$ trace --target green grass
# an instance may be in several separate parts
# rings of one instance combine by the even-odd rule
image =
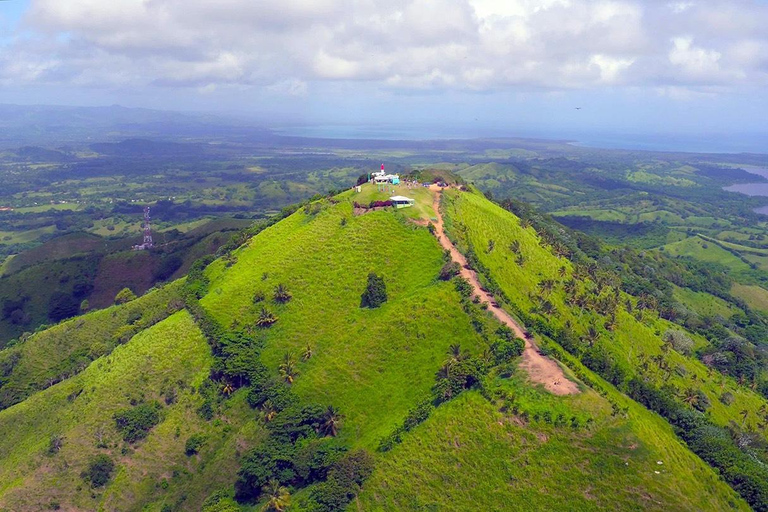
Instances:
[[[721,299],[705,292],[697,292],[686,288],[682,288],[675,286],[673,294],[674,298],[696,313],[701,316],[713,316],[718,315],[727,318],[740,311],[740,310]]]
[[[477,355],[488,347],[464,311],[452,284],[437,280],[444,253],[425,227],[415,225],[402,211],[387,210],[353,216],[354,191],[338,195],[339,204],[322,201],[320,211],[313,214],[301,210],[257,235],[235,252],[229,266],[219,259],[206,270],[211,283],[202,303],[224,326],[251,328],[258,312],[252,296],[262,290],[278,320],[272,328],[254,331],[264,342],[262,360],[274,374],[285,352],[297,354],[299,373],[291,388],[306,401],[334,405],[344,416],[340,437],[349,446],[371,449],[378,462],[354,509],[371,510],[618,509],[746,509],[743,503],[709,468],[677,442],[668,424],[604,384],[607,399],[587,388],[576,396],[557,397],[530,386],[522,373],[506,379],[490,376],[485,388],[492,401],[473,390],[437,408],[426,422],[404,436],[403,442],[384,454],[375,451],[379,441],[401,423],[410,409],[428,395],[451,343]],[[58,501],[64,509],[106,509],[159,510],[164,505],[195,511],[210,492],[233,486],[241,454],[265,435],[256,413],[246,406],[244,389],[225,402],[221,417],[206,423],[195,412],[202,399],[195,391],[208,375],[212,361],[208,346],[186,312],[180,312],[145,330],[78,373],[0,413],[0,458],[0,509],[29,509]],[[528,295],[542,277],[555,276],[559,267],[571,265],[542,248],[532,227],[523,229],[515,218],[477,194],[450,192],[448,225],[465,247],[469,240],[513,300],[525,309],[532,305]],[[15,349],[23,354],[25,374],[46,375],[45,354],[58,354],[48,366],[69,358],[67,350],[91,346],[120,323],[111,307],[42,332]],[[136,447],[124,447],[110,416],[134,401],[161,399],[169,385],[178,389],[178,402],[164,408],[163,421]],[[667,325],[653,318],[644,326],[621,315],[616,335],[616,350],[657,351],[661,343],[653,331]],[[78,475],[92,454],[111,453],[119,469],[105,490],[91,491]],[[371,270],[385,277],[389,301],[376,310],[360,309],[360,297]],[[745,407],[756,408],[755,394],[739,389],[730,410],[713,406],[712,417],[724,423]],[[182,453],[187,437],[202,432],[209,438],[199,455],[189,458]],[[584,428],[556,427],[543,421],[544,412],[577,417]],[[528,261],[522,269],[506,256],[510,241],[518,239]],[[276,284],[284,284],[294,298],[280,306],[269,300]],[[51,434],[64,435],[64,448],[54,457],[43,454]],[[96,448],[95,432],[104,426],[108,448]],[[611,414],[611,402],[628,408],[628,416]],[[425,208],[432,205],[427,190],[417,198]],[[305,346],[312,346],[312,358],[300,361]],[[681,356],[681,362],[700,372],[696,362]],[[496,242],[494,251],[485,251],[490,237]],[[576,314],[563,311],[563,319],[577,320]],[[561,299],[555,293],[552,300],[561,309]]]
[[[24,342],[0,351],[0,365],[10,364],[11,368],[0,382],[0,407],[5,407],[23,400],[34,393],[81,371],[94,359],[108,353],[120,343],[117,336],[122,333],[138,332],[141,328],[167,317],[169,301],[177,297],[181,283],[174,283],[121,306],[115,306],[66,321],[33,335]],[[136,319],[133,326],[127,326],[129,319]]]
[[[469,318],[462,312],[453,284],[435,281],[443,262],[441,249],[426,228],[406,224],[395,211],[380,211],[353,217],[350,203],[343,203],[311,217],[299,212],[255,237],[248,248],[237,252],[237,263],[228,269],[218,262],[211,267],[211,293],[201,302],[226,325],[236,322],[252,324],[257,311],[251,300],[256,289],[264,291],[268,299],[277,283],[284,283],[294,296],[286,306],[269,305],[279,318],[278,322],[264,333],[266,344],[262,359],[275,371],[284,353],[291,350],[298,357],[309,343],[315,354],[310,360],[299,365],[300,374],[292,388],[307,400],[336,405],[346,417],[343,436],[372,449],[432,387],[435,373],[444,361],[450,344],[457,343],[474,352],[480,352],[487,346],[472,329]],[[369,271],[384,275],[390,300],[378,310],[360,309],[360,298]],[[348,218],[346,225],[341,225],[341,218]]]
[[[734,272],[748,272],[751,270],[749,266],[734,255],[712,242],[707,241],[699,237],[690,237],[681,241],[663,246],[665,252],[671,256],[684,256],[691,257],[706,262],[717,263],[726,266]]]
[[[590,428],[554,427],[541,421],[529,423],[500,409],[474,391],[438,408],[426,423],[418,427],[402,444],[383,456],[359,500],[359,509],[369,511],[410,510],[573,510],[658,510],[749,509],[706,466],[677,442],[664,422],[636,405],[631,409],[630,418],[612,417],[606,401],[592,392],[562,401],[561,407],[578,413],[588,407],[594,412],[595,424]],[[537,398],[552,400],[551,396],[542,395]]]
[[[183,453],[184,437],[175,438],[173,433],[178,425],[186,434],[199,422],[193,411],[199,399],[193,391],[207,376],[212,359],[207,344],[187,313],[182,312],[139,334],[127,344],[95,362],[82,373],[40,393],[17,405],[0,413],[0,429],[4,434],[0,440],[0,507],[18,511],[57,500],[66,509],[96,509],[102,507],[110,509],[123,504],[127,494],[136,505],[144,501],[155,501],[161,492],[156,486],[162,478],[170,478],[169,469],[174,463],[185,467],[186,457]],[[129,406],[132,400],[159,399],[161,389],[169,385],[177,386],[179,399],[174,405],[163,408],[164,421],[153,430],[147,439],[122,453],[123,444],[112,419],[112,413]],[[95,453],[107,453],[117,462],[115,481],[103,492],[91,492],[78,475]],[[49,456],[44,453],[52,434],[64,436],[63,447],[57,455]],[[103,429],[106,448],[96,448],[96,432]]]
[[[533,228],[522,229],[518,219],[512,214],[474,194],[450,191],[446,205],[446,214],[452,221],[447,225],[464,247],[471,242],[483,264],[489,268],[492,274],[511,301],[528,313],[535,302],[531,299],[539,296],[538,282],[544,279],[552,279],[557,283],[570,279],[571,265],[568,260],[556,256],[549,250],[542,247]],[[698,388],[705,392],[712,404],[708,412],[712,420],[723,426],[732,421],[741,422],[739,412],[746,409],[753,413],[747,425],[756,426],[757,412],[767,402],[763,397],[743,386],[738,386],[732,379],[717,375],[696,359],[672,351],[666,356],[671,367],[682,369],[664,380],[661,372],[652,365],[646,376],[659,383],[673,384],[679,389]],[[661,336],[667,329],[680,329],[680,326],[647,314],[641,323],[620,307],[614,331],[610,332],[599,327],[602,338],[597,342],[629,371],[636,372],[643,360],[663,353]],[[606,319],[591,312],[580,313],[578,309],[565,306],[563,289],[559,284],[548,298],[558,311],[548,319],[560,328],[569,320],[578,334],[583,335],[590,319],[594,319],[600,327]],[[709,251],[723,258],[733,255],[711,243],[704,250],[698,242],[705,243],[699,238],[693,238],[671,247],[698,247],[701,252]],[[514,262],[514,256],[508,248],[512,240],[519,240],[526,262],[522,268]],[[727,406],[717,399],[726,390],[734,395],[734,402]],[[486,250],[489,239],[495,239],[495,248],[490,254]],[[560,277],[557,270],[562,266],[566,266],[566,277]]]
[[[760,311],[768,313],[768,290],[756,285],[744,285],[735,283],[732,287],[731,292],[734,296],[738,297],[745,301],[750,307]]]

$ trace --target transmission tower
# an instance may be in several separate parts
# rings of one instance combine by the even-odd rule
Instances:
[[[150,207],[146,206],[144,209],[143,238],[143,243],[140,245],[135,245],[133,250],[146,250],[150,249],[154,246],[152,236],[151,230],[150,215]]]

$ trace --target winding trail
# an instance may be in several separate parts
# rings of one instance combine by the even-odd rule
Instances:
[[[535,346],[528,340],[522,327],[505,311],[499,307],[491,294],[483,290],[477,277],[476,272],[470,269],[464,255],[458,251],[445,234],[442,215],[439,208],[442,189],[434,185],[430,188],[434,193],[433,206],[437,220],[434,224],[437,238],[442,247],[450,251],[452,259],[460,264],[461,268],[460,275],[469,281],[480,300],[488,304],[490,310],[498,320],[512,329],[516,336],[524,340],[525,344],[520,367],[526,371],[533,382],[542,384],[550,392],[557,395],[567,395],[580,393],[578,387],[573,381],[567,379],[561,367],[555,361],[540,354]]]

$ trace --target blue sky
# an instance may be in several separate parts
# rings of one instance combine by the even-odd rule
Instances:
[[[749,136],[764,133],[768,108],[768,6],[765,1],[517,0],[370,0],[362,3],[339,0],[223,0],[217,3],[204,0],[0,0],[0,103],[96,105],[117,104],[128,106],[231,113],[256,118],[277,126],[289,123],[431,125],[452,133],[568,136],[599,133]]]

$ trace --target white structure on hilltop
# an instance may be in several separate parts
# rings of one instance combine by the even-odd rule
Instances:
[[[393,203],[396,208],[401,208],[410,207],[415,204],[415,199],[410,198],[403,196],[393,196],[388,199]]]
[[[384,169],[384,164],[381,164],[381,170],[377,172],[372,173],[371,178],[373,182],[378,184],[383,183],[391,183],[396,185],[400,183],[399,174],[387,174]]]

